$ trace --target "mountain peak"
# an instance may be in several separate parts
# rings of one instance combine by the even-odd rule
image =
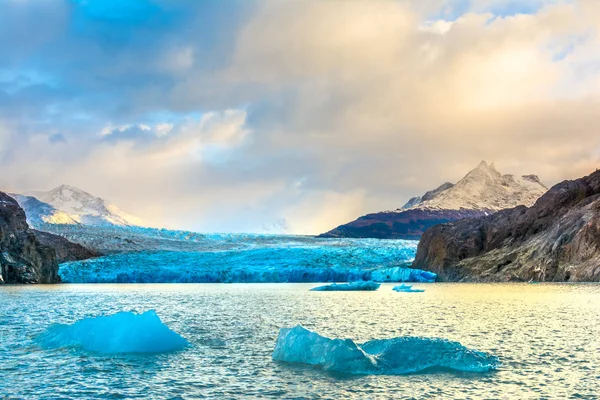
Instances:
[[[486,161],[481,161],[475,168],[468,172],[466,176],[465,177],[476,175],[500,175],[500,173],[496,170],[495,165],[493,162],[488,164]]]
[[[503,175],[497,171],[493,163],[481,162],[456,184],[446,183],[420,196],[412,198],[400,209],[369,214],[334,229],[320,236],[323,237],[363,237],[409,239],[418,239],[426,229],[437,224],[486,215],[502,209],[512,208],[520,205],[531,206],[547,189],[534,174],[516,177],[512,175]]]
[[[545,187],[546,187],[541,181],[539,177],[537,175],[533,174],[528,174],[530,175],[523,175],[522,178],[527,181],[534,183],[537,183]]]
[[[477,169],[494,170],[494,171],[496,170],[495,167],[494,162],[488,164],[485,160],[482,160],[478,165],[476,168]]]
[[[526,175],[518,178],[512,175],[503,175],[497,171],[494,164],[482,161],[462,179],[454,185],[442,186],[434,191],[428,196],[412,199],[405,209],[462,210],[475,210],[491,212],[520,205],[531,206],[547,189],[535,175]]]
[[[73,186],[63,184],[49,191],[33,192],[26,194],[39,201],[34,209],[33,202],[29,202],[30,208],[28,215],[31,220],[39,219],[46,223],[56,224],[73,223],[80,223],[86,225],[110,225],[133,226],[142,226],[142,221],[138,218],[122,211],[117,207],[100,198]]]
[[[79,191],[79,189],[69,185],[65,184],[61,184],[61,185],[57,187],[54,189],[53,190],[61,191],[67,189],[71,190],[75,190]]]
[[[73,186],[65,184],[63,184],[47,192],[48,193],[61,193],[66,194],[64,193],[75,194],[79,194],[88,196],[93,197],[95,197],[88,193],[83,190]]]

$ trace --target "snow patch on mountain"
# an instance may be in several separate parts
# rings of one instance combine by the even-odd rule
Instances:
[[[49,191],[41,191],[31,192],[24,195],[17,194],[13,196],[19,203],[26,213],[29,224],[33,225],[46,224],[64,224],[68,225],[79,224],[94,226],[108,226],[112,225],[123,226],[144,226],[141,219],[125,212],[101,198],[92,195],[80,189],[65,184]]]
[[[495,169],[495,165],[483,161],[456,184],[446,183],[420,197],[411,198],[402,208],[395,211],[398,212],[415,209],[436,210],[474,210],[488,212],[493,212],[522,205],[529,206],[533,205],[538,198],[548,190],[536,175],[513,176],[508,174],[503,175]]]

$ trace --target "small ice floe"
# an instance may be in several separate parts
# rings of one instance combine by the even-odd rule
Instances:
[[[110,354],[117,353],[161,353],[174,351],[182,349],[189,345],[189,342],[164,324],[153,309],[140,314],[129,312],[120,312],[113,315],[84,318],[72,324],[53,324],[36,338],[36,342],[44,348],[49,349],[68,347],[81,348],[88,351]]]
[[[329,339],[298,325],[293,328],[281,328],[272,357],[276,361],[307,364],[317,366],[325,370],[358,375],[378,374],[395,375],[441,370],[449,370],[471,372],[485,372],[497,369],[500,364],[498,357],[490,354],[470,349],[457,342],[434,338],[402,337],[388,339],[372,340],[361,344],[349,339]]]
[[[412,285],[401,284],[401,285],[393,287],[392,291],[393,290],[397,292],[412,292],[410,293],[419,292],[423,292],[426,290],[422,289],[414,289],[413,290]]]
[[[321,286],[310,289],[312,291],[375,291],[379,288],[381,284],[371,281],[355,281],[357,282],[343,283],[339,284],[335,283],[331,284],[332,285]]]

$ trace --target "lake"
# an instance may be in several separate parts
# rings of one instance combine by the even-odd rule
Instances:
[[[183,399],[206,398],[320,398],[343,399],[480,398],[530,399],[551,398],[597,398],[600,387],[600,284],[477,284],[421,283],[413,286],[425,289],[425,293],[395,293],[392,284],[385,284],[376,292],[309,292],[316,284],[264,284],[80,284],[0,287],[0,395],[16,398],[164,398]],[[432,371],[418,374],[393,376],[357,376],[332,373],[313,367],[275,362],[271,357],[279,329],[298,324],[328,337],[352,338],[357,341],[404,336],[420,336],[457,341],[468,347],[497,355],[503,364],[496,372],[470,373]],[[154,309],[164,323],[192,343],[184,350],[162,354],[100,354],[73,347],[46,350],[36,343],[36,337],[52,323],[71,323],[86,317],[129,311],[143,312]]]

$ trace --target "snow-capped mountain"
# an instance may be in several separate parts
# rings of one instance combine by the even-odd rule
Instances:
[[[78,222],[73,217],[66,213],[61,211],[46,203],[40,201],[34,197],[11,193],[9,195],[14,198],[25,211],[29,225],[36,227],[44,223],[59,224],[77,224]]]
[[[117,207],[98,197],[92,195],[80,189],[65,184],[49,191],[39,191],[12,195],[25,211],[30,225],[37,226],[44,224],[79,224],[93,226],[143,226],[142,220],[121,210]]]
[[[426,193],[420,197],[413,198],[399,210],[421,209],[440,210],[457,210],[464,209],[484,211],[497,211],[503,209],[511,208],[521,205],[532,206],[538,198],[548,190],[535,175],[516,176],[512,175],[503,175],[496,170],[493,163],[489,164],[483,161],[456,184],[446,183],[434,190]]]
[[[477,167],[469,172],[465,177],[455,184],[445,183],[421,196],[412,198],[401,208],[395,210],[369,214],[349,223],[340,226],[320,236],[322,237],[360,237],[417,239],[431,226],[460,219],[480,216],[520,205],[530,206],[549,189],[534,175],[513,176],[500,174],[492,164],[482,161]]]

